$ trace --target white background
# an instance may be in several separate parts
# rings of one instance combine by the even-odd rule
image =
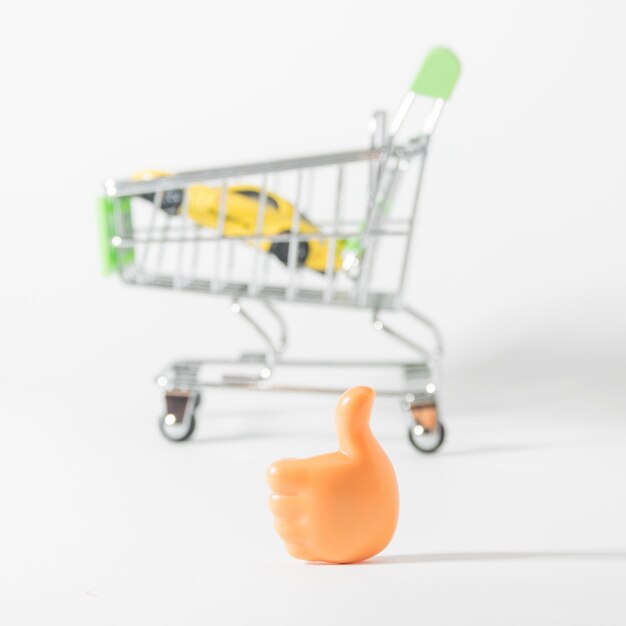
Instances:
[[[172,623],[252,623],[264,615],[278,623],[350,622],[433,623],[624,623],[625,543],[625,333],[624,158],[626,101],[624,15],[618,2],[282,2],[11,3],[0,10],[0,156],[3,207],[0,228],[0,385],[4,415],[0,447],[0,616],[8,623]],[[271,528],[263,469],[278,456],[303,456],[333,449],[332,399],[316,400],[219,394],[205,402],[196,443],[175,447],[162,440],[154,425],[161,404],[150,377],[171,358],[238,351],[252,339],[221,300],[124,288],[116,278],[99,278],[94,201],[102,180],[150,167],[177,170],[363,146],[368,116],[374,108],[395,109],[428,48],[442,43],[455,49],[463,64],[462,77],[437,130],[423,194],[418,239],[407,299],[439,321],[447,341],[444,390],[449,442],[435,458],[420,457],[408,446],[396,403],[379,402],[372,424],[397,468],[403,504],[398,534],[376,565],[322,568],[290,560]],[[366,318],[348,313],[287,311],[296,354],[386,355],[384,344],[370,338]]]

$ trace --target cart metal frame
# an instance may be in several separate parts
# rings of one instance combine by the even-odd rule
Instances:
[[[155,380],[164,391],[166,410],[159,422],[162,433],[173,442],[188,439],[195,429],[195,414],[204,390],[219,388],[245,390],[340,394],[345,389],[340,386],[292,385],[275,382],[278,369],[308,367],[366,368],[393,367],[403,372],[403,386],[377,388],[377,395],[399,397],[410,419],[409,440],[419,450],[429,453],[441,447],[445,431],[441,420],[438,365],[444,349],[440,332],[430,319],[404,302],[404,296],[419,198],[431,137],[460,72],[459,60],[448,49],[438,48],[431,51],[387,130],[385,112],[376,112],[369,121],[370,146],[365,149],[193,171],[146,180],[106,180],[100,206],[101,233],[106,271],[117,271],[125,283],[135,286],[149,286],[229,297],[231,311],[252,327],[266,348],[262,353],[245,353],[234,359],[177,360],[167,365]],[[284,302],[370,310],[373,328],[411,350],[417,357],[409,361],[381,361],[295,360],[284,357],[288,344],[287,323],[277,307]],[[255,232],[239,236],[225,236],[228,188],[235,180],[261,180]],[[313,189],[315,172],[335,170],[332,216],[326,223],[310,215],[319,230],[307,234],[300,231],[304,191]],[[285,174],[295,179],[291,231],[272,235],[264,231],[269,191],[273,189],[271,178]],[[189,189],[195,185],[219,186],[221,190],[217,227],[212,230],[193,223],[188,214]],[[346,177],[350,168],[367,167],[365,215],[359,220],[344,215]],[[308,271],[298,266],[300,245],[314,240],[326,242],[326,270],[314,286],[304,285],[301,276]],[[381,259],[380,245],[392,239],[403,251],[395,269],[396,284],[384,290],[371,283]],[[433,100],[419,136],[400,143],[397,136],[417,96],[425,96]],[[399,184],[412,167],[415,175],[411,203],[404,215],[389,212]],[[267,253],[259,249],[260,242],[288,244],[288,256],[279,279],[271,276]],[[392,315],[401,315],[412,324],[426,330],[430,337],[427,346],[389,321]],[[254,248],[255,259],[245,277],[236,274],[236,251],[245,243]],[[146,227],[137,226],[135,200],[152,197],[153,213]],[[182,193],[181,208],[177,215],[167,215],[161,209],[166,192]],[[272,322],[273,329],[252,313],[249,302],[258,300]],[[241,373],[206,376],[205,370],[233,366],[242,368]],[[211,250],[210,272],[202,274],[200,252]],[[342,246],[344,269],[338,272],[334,265],[337,246]],[[164,249],[175,250],[173,266],[163,267]]]

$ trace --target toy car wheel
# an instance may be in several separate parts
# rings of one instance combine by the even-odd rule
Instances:
[[[410,442],[415,448],[424,453],[432,453],[439,449],[443,443],[445,438],[445,430],[443,425],[438,419],[436,405],[427,405],[425,406],[414,406],[410,408],[411,413],[413,418],[413,422],[409,428],[408,434]]]
[[[159,428],[164,437],[173,442],[180,442],[189,439],[192,435],[195,429],[196,424],[195,413],[200,403],[201,397],[198,392],[182,391],[174,391],[166,393],[166,411],[159,421]],[[187,406],[192,402],[194,406]]]
[[[283,264],[287,266],[289,261],[289,256],[290,242],[275,242],[270,245],[269,253],[275,255]],[[297,245],[296,263],[297,267],[301,267],[304,265],[309,254],[309,243],[306,241],[300,241]],[[291,231],[281,231],[280,235],[287,235],[291,234]]]

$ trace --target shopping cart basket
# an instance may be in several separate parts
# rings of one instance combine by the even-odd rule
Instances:
[[[441,335],[429,319],[403,301],[419,195],[430,139],[461,68],[453,52],[439,47],[429,53],[387,130],[386,115],[377,111],[370,120],[370,145],[365,149],[179,173],[143,172],[129,180],[106,180],[99,207],[105,273],[116,271],[127,284],[175,289],[229,297],[231,309],[254,329],[266,347],[262,353],[245,353],[234,359],[217,358],[177,361],[168,365],[156,379],[164,392],[166,409],[159,423],[162,432],[169,440],[182,441],[190,437],[195,427],[195,414],[203,391],[209,388],[233,388],[241,390],[340,393],[346,386],[337,385],[335,375],[328,386],[277,382],[277,372],[302,367],[370,369],[393,367],[402,371],[402,386],[377,386],[378,395],[399,397],[410,421],[409,439],[417,449],[429,453],[439,448],[445,436],[438,404],[438,362],[442,354]],[[370,310],[374,327],[418,355],[409,361],[377,361],[291,360],[286,357],[287,339],[286,324],[278,308],[283,302]],[[421,134],[400,142],[399,131],[418,96],[426,105]],[[388,321],[391,315],[402,316],[416,327],[408,333]],[[263,309],[271,324],[251,312],[254,307]],[[426,342],[414,339],[419,327],[429,335]]]

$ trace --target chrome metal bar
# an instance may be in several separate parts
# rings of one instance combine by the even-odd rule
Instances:
[[[317,386],[297,384],[275,384],[267,380],[272,373],[263,354],[251,361],[246,354],[236,359],[204,359],[191,362],[185,361],[171,363],[157,376],[156,381],[161,388],[175,388],[182,384],[194,389],[209,388],[232,388],[263,392],[269,391],[295,393],[330,394],[336,395],[343,392],[345,386]],[[426,396],[434,394],[432,373],[426,364],[386,361],[364,361],[358,362],[323,360],[290,360],[280,360],[281,368],[317,367],[328,368],[372,368],[397,368],[405,371],[410,370],[410,377],[405,382],[405,386],[377,388],[377,395],[381,397],[398,397],[404,399],[409,396],[421,395]],[[217,380],[199,379],[196,373],[206,366],[224,366],[249,365],[258,364],[262,368],[259,376],[239,375],[229,375]],[[420,390],[414,386],[421,381]]]
[[[316,168],[310,168],[306,170],[307,175],[307,179],[305,187],[306,193],[303,201],[304,213],[308,215],[314,213],[314,202],[315,182],[315,178]],[[319,226],[321,226],[320,222],[318,221],[315,223]]]
[[[265,215],[267,203],[267,185],[268,179],[267,174],[264,174],[262,178],[260,195],[258,204],[256,224],[254,233],[257,237],[263,233],[265,219]],[[254,263],[252,267],[252,273],[251,280],[248,291],[251,296],[256,295],[258,288],[259,263]],[[257,245],[255,254],[258,260],[258,258],[261,252]]]
[[[408,270],[408,265],[411,254],[413,240],[416,236],[414,229],[417,215],[417,211],[425,168],[427,155],[427,150],[422,154],[414,196],[411,211],[410,224],[405,244],[405,249],[400,272],[400,276],[396,292],[396,299],[399,306],[403,296]]]
[[[379,158],[380,151],[376,150],[366,149],[271,161],[185,172],[169,176],[157,178],[147,181],[119,180],[108,179],[104,184],[104,188],[106,196],[131,196],[185,187],[195,183],[203,183],[216,180],[284,171],[292,171],[310,168],[353,162],[366,161]]]
[[[261,262],[262,266],[261,277],[259,284],[259,290],[265,289],[265,285],[267,284],[270,264],[270,254],[264,255]]]
[[[445,104],[445,100],[441,99],[436,99],[430,113],[429,114],[424,121],[423,130],[424,135],[430,137],[433,133],[435,129],[442,112]]]
[[[393,118],[392,122],[390,126],[389,133],[386,145],[391,146],[395,137],[400,129],[409,112],[417,96],[411,91],[408,91],[405,95],[401,104]]]
[[[161,242],[167,242],[166,235],[168,234],[171,223],[171,218],[169,215],[163,214],[164,221],[161,230]],[[160,269],[163,264],[165,253],[165,245],[159,245],[157,251],[157,256],[156,267]],[[154,201],[155,205],[155,210],[160,210],[159,208],[162,202],[163,194],[156,193]]]
[[[383,111],[375,111],[370,119],[369,129],[370,137],[370,148],[373,150],[379,150],[384,146],[386,135],[386,113]],[[369,208],[373,207],[373,202],[377,192],[381,163],[380,159],[370,161],[370,175],[369,195],[370,199]]]
[[[260,378],[265,379],[269,378],[272,373],[272,368],[275,363],[277,354],[282,352],[286,349],[287,343],[286,326],[283,318],[269,302],[263,302],[264,307],[271,315],[278,324],[279,332],[278,340],[274,341],[269,332],[253,316],[248,309],[244,308],[238,298],[235,298],[231,304],[231,311],[242,316],[261,338],[266,343],[268,350],[262,362],[267,368],[261,371]]]
[[[401,343],[415,351],[423,357],[431,375],[431,381],[425,390],[429,395],[433,396],[437,390],[439,382],[439,370],[437,362],[441,359],[443,352],[443,347],[441,335],[439,331],[432,321],[417,311],[408,307],[403,307],[397,311],[406,313],[415,320],[423,324],[431,333],[435,345],[430,350],[410,339],[385,323],[380,316],[380,310],[373,310],[373,322],[375,330],[381,330]],[[410,377],[413,378],[420,373],[411,368]]]
[[[401,360],[361,360],[357,361],[337,359],[289,359],[280,359],[280,365],[287,367],[331,367],[360,369],[365,368],[389,368],[396,367],[404,369],[409,368],[416,373],[428,374],[428,369],[424,361],[420,362]],[[233,365],[252,362],[263,363],[265,354],[256,355],[249,353],[237,357],[209,358],[176,361],[166,365],[164,369],[177,367],[183,370],[198,371],[203,365]]]
[[[192,280],[196,277],[198,269],[200,257],[200,241],[201,243],[200,234],[203,228],[198,224],[194,224],[194,232],[195,236],[193,240],[192,247],[192,262],[190,270],[190,280]]]
[[[156,244],[163,243],[177,243],[181,241],[188,242],[198,241],[203,242],[216,242],[225,240],[240,241],[256,241],[287,242],[291,240],[291,233],[274,235],[250,235],[206,236],[199,238],[174,236],[170,238],[160,238],[151,239],[134,237],[130,238],[118,238],[113,245],[117,248],[129,248],[139,244],[152,243]],[[333,238],[344,239],[355,237],[363,237],[364,233],[360,231],[333,232],[326,233],[321,232],[311,233],[300,233],[298,237],[300,241],[320,241],[329,240]],[[405,229],[399,230],[373,230],[366,234],[370,238],[396,237],[406,237],[409,231]]]
[[[362,237],[362,267],[357,286],[357,295],[361,305],[367,300],[374,256],[376,239],[373,234],[379,227],[391,197],[397,177],[400,162],[397,158],[392,161],[386,160],[381,166],[384,170],[376,198],[370,210],[367,225]]]
[[[373,311],[373,325],[376,330],[382,331],[393,337],[404,345],[415,351],[428,361],[434,359],[434,355],[427,349],[421,345],[409,339],[404,335],[390,327],[389,325],[383,322],[379,315],[379,311]]]
[[[339,222],[338,229],[343,225],[353,227],[363,225],[363,219],[351,219],[342,217]],[[409,219],[401,218],[395,218],[390,216],[385,219],[385,224],[388,224],[396,226],[401,225],[407,226],[411,223]],[[335,224],[335,220],[322,219],[315,222],[318,227],[331,227]]]
[[[299,254],[300,232],[300,208],[303,174],[302,170],[298,170],[297,175],[296,199],[293,206],[293,210],[291,226],[291,231],[289,240],[288,259],[287,265],[289,274],[287,292],[287,299],[292,300],[296,292],[297,270],[297,266]]]
[[[342,217],[339,222],[339,229],[346,227],[354,228],[363,224],[363,220],[361,219],[346,217]],[[410,222],[410,218],[396,217],[390,216],[387,216],[384,223],[396,226],[402,225],[407,226]],[[315,224],[319,227],[331,227],[335,224],[334,219],[316,219]],[[187,228],[174,225],[168,230],[172,234],[184,234]],[[132,231],[136,234],[143,234],[149,232],[149,228],[134,227]],[[247,239],[255,235],[242,235],[240,239]],[[337,232],[350,232],[340,230]],[[156,212],[152,212],[153,216]],[[306,214],[303,210],[302,214]]]
[[[351,308],[364,308],[374,310],[396,310],[396,304],[392,293],[380,292],[369,292],[367,301],[362,305],[355,299],[352,291],[343,290],[334,292],[332,300],[326,304],[323,299],[323,289],[299,288],[297,297],[291,301],[300,304],[321,304]],[[133,285],[169,289],[173,289],[173,282],[170,275],[161,274],[146,276],[141,281],[131,277],[125,278],[125,282]],[[261,300],[286,301],[286,288],[282,286],[268,285],[260,290],[256,297]],[[235,298],[247,296],[247,282],[233,282],[222,285],[221,294]],[[212,291],[212,281],[208,279],[197,278],[184,285],[183,290],[198,293],[208,293]]]
[[[223,236],[226,218],[227,206],[228,184],[228,179],[224,178],[222,182],[218,214],[216,233],[217,242],[216,243],[214,261],[214,269],[212,289],[214,292],[220,290],[220,274],[221,252],[221,240],[223,240]]]
[[[340,396],[345,390],[345,386],[316,386],[280,385],[271,383],[265,378],[255,379],[250,379],[246,377],[233,377],[225,380],[215,381],[199,381],[194,385],[199,388],[219,388],[244,389],[252,391],[267,392],[299,393],[314,394],[333,395]],[[384,388],[376,388],[376,395],[379,397],[402,397],[406,394],[416,392],[413,388],[392,389]],[[273,373],[268,366],[268,372]]]
[[[143,246],[141,255],[139,259],[136,263],[136,269],[138,276],[143,272],[146,265],[148,259],[149,251],[153,249],[151,246],[145,245],[147,246]],[[153,233],[156,225],[156,221],[158,212],[155,206],[150,215],[150,220],[148,230],[149,236]]]
[[[227,238],[226,241],[227,248],[227,252],[226,283],[231,282],[235,266],[236,252],[236,242],[233,241]]]
[[[417,182],[411,212],[409,231],[409,235],[406,240],[405,249],[396,296],[399,305],[402,298],[405,286],[409,260],[411,255],[412,242],[415,237],[414,227],[416,220],[417,212],[428,151],[430,138],[435,129],[444,107],[445,103],[444,99],[436,99],[432,108],[424,123],[421,140],[423,144]]]
[[[431,332],[435,341],[434,349],[431,351],[433,358],[438,359],[442,358],[444,350],[442,333],[432,320],[413,308],[405,305],[401,309],[428,328]]]
[[[276,352],[274,344],[271,337],[263,328],[241,305],[239,301],[236,298],[231,305],[231,311],[236,314],[239,315],[251,326],[267,345],[268,349],[264,363],[267,367],[262,368],[259,377],[263,379],[266,379],[270,377],[272,372],[271,367],[275,360],[275,356]]]
[[[278,324],[279,330],[279,337],[278,341],[274,343],[274,349],[276,353],[281,353],[285,351],[288,345],[287,326],[284,318],[269,300],[261,300],[262,303]]]
[[[325,274],[326,286],[325,288],[324,301],[329,302],[332,298],[335,274],[335,261],[337,242],[337,238],[332,238],[328,241]],[[334,225],[333,230],[336,232],[338,228],[342,204],[342,196],[344,172],[344,166],[339,166],[337,172],[336,195],[336,200],[334,210]]]
[[[175,274],[174,277],[174,283],[177,287],[182,285],[182,275],[183,261],[185,249],[185,241],[181,238],[179,241],[178,250],[178,254]],[[189,190],[186,190],[183,194],[180,215],[183,220],[186,220],[188,216],[189,202]],[[187,220],[182,223],[187,224]]]

